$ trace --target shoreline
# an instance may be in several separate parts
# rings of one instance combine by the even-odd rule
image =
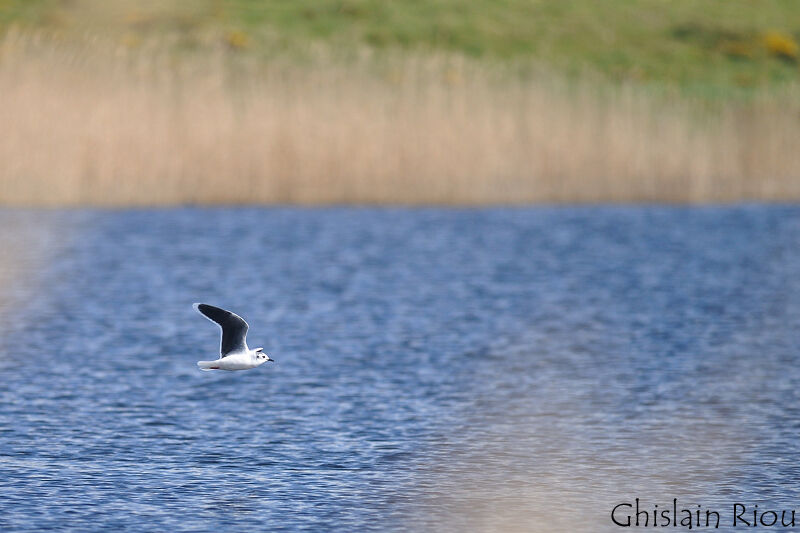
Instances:
[[[0,205],[11,207],[238,205],[427,205],[468,206],[654,203],[684,205],[750,202],[800,202],[800,163],[792,140],[800,137],[800,86],[747,101],[706,102],[685,97],[654,95],[643,88],[568,81],[543,72],[528,79],[499,79],[495,70],[445,57],[399,56],[380,64],[372,60],[291,65],[284,61],[232,63],[226,52],[175,60],[168,48],[150,47],[104,51],[91,46],[76,51],[55,42],[20,35],[0,41],[0,121],[11,126],[0,137]]]

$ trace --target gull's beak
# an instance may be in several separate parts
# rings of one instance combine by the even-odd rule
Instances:
[[[267,361],[270,362],[275,362],[275,360],[271,358],[268,355],[267,357]]]

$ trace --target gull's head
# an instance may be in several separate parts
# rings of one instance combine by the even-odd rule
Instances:
[[[269,361],[274,362],[274,360],[269,357],[269,355],[263,352],[263,348],[257,348],[254,350],[255,354],[254,355],[259,365]]]

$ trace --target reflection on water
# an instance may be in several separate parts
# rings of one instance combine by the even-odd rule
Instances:
[[[61,239],[70,237],[70,233],[56,223],[58,217],[53,215],[42,217],[38,212],[21,210],[7,211],[0,210],[0,307],[7,307],[15,305],[28,298],[35,289],[37,273],[42,271],[53,248]]]
[[[701,209],[329,210],[271,209],[38,213],[41,227],[67,228],[69,237],[47,241],[47,260],[29,268],[37,285],[12,283],[22,307],[0,307],[3,379],[0,383],[0,491],[5,497],[0,529],[36,529],[66,524],[76,528],[185,530],[309,528],[510,531],[611,531],[610,509],[620,501],[682,502],[727,510],[735,500],[789,509],[798,500],[798,351],[800,324],[800,209],[750,207]],[[250,344],[267,347],[277,364],[246,373],[199,373],[193,364],[217,348],[216,330],[190,308],[198,300],[238,309],[251,322]],[[18,240],[22,212],[1,212],[0,244]]]

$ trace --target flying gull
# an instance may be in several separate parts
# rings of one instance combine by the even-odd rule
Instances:
[[[249,326],[241,317],[229,311],[203,303],[196,303],[192,306],[205,317],[219,325],[222,331],[219,359],[212,361],[198,361],[197,365],[202,371],[221,370],[248,370],[259,366],[268,361],[274,361],[261,348],[249,349],[246,343],[246,336]]]

